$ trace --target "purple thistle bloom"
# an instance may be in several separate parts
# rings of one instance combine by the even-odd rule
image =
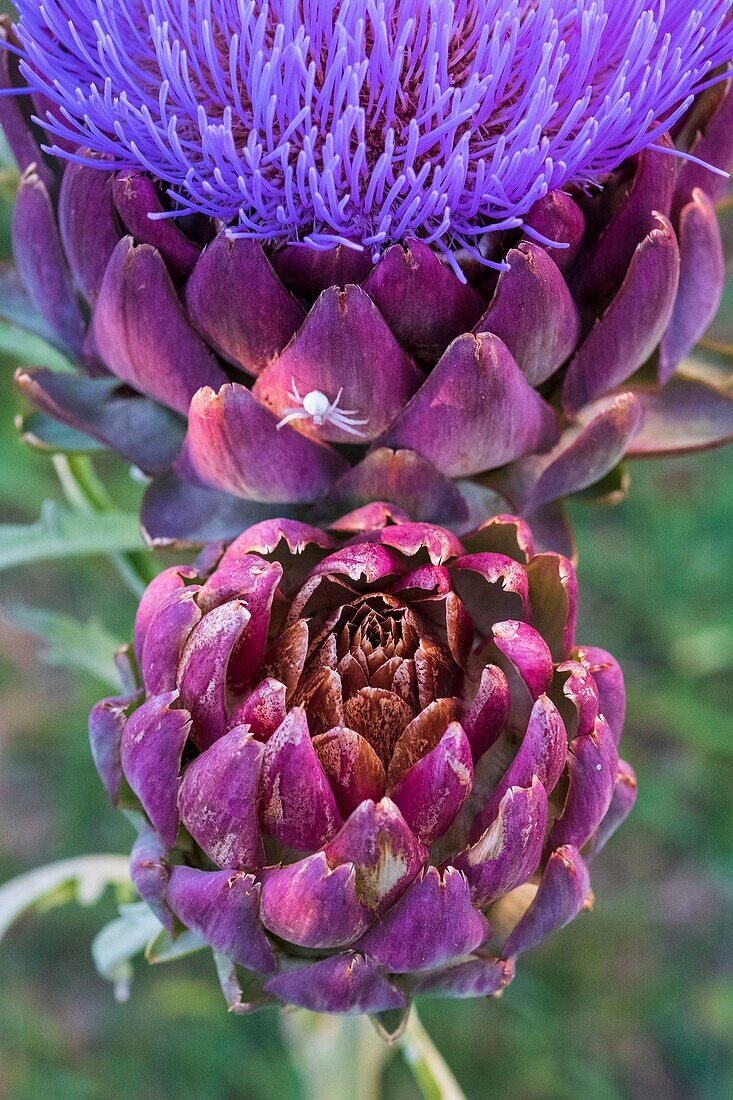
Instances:
[[[98,702],[89,719],[92,748],[101,778],[114,804],[138,811],[131,874],[142,897],[174,937],[179,922],[226,959],[224,990],[232,1010],[242,1012],[276,1001],[327,1013],[407,1013],[414,994],[463,998],[496,995],[513,979],[515,959],[592,905],[588,864],[631,810],[637,793],[634,772],[617,754],[626,706],[622,670],[605,650],[576,646],[577,582],[572,563],[558,554],[539,553],[524,521],[499,515],[461,541],[440,526],[412,522],[390,505],[374,504],[341,517],[329,532],[283,518],[249,527],[227,547],[211,545],[193,567],[168,568],[149,585],[136,615],[134,648],[141,681],[135,696]]]
[[[730,0],[651,0],[558,0],[538,3],[531,0],[346,0],[342,3],[244,0],[15,0],[21,17],[17,33],[27,55],[21,69],[30,86],[53,101],[43,125],[59,140],[53,151],[74,160],[79,144],[107,157],[115,168],[143,168],[168,185],[178,211],[195,210],[233,225],[236,234],[263,240],[300,241],[323,250],[345,242],[378,254],[388,244],[414,236],[436,245],[450,257],[460,248],[489,263],[480,241],[487,231],[519,227],[537,199],[568,184],[591,185],[670,128],[733,53]]]
[[[686,360],[713,320],[724,292],[727,259],[716,212],[733,162],[733,37],[729,0],[707,0],[691,13],[675,1],[644,12],[639,2],[563,7],[496,5],[426,5],[412,24],[408,6],[367,8],[363,27],[351,2],[329,9],[328,34],[320,4],[289,5],[273,33],[275,8],[204,2],[126,6],[106,0],[20,2],[19,30],[0,22],[0,124],[22,172],[12,225],[14,259],[29,302],[8,272],[0,314],[51,336],[81,368],[80,373],[22,370],[17,384],[35,409],[117,452],[152,478],[142,505],[142,525],[153,545],[233,538],[247,523],[282,515],[324,519],[386,497],[411,516],[463,533],[493,514],[509,512],[527,517],[543,546],[572,556],[572,536],[561,502],[574,494],[614,502],[626,492],[625,458],[688,453],[733,439],[733,391],[724,371],[702,373]],[[312,33],[297,32],[299,12]]]

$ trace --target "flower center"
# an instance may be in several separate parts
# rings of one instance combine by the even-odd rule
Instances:
[[[627,0],[345,0],[254,0],[246,4],[223,0],[116,0],[15,0],[21,16],[18,33],[26,52],[24,78],[56,105],[47,122],[62,157],[79,144],[109,156],[116,165],[142,167],[166,183],[181,206],[236,224],[235,232],[255,238],[306,242],[319,249],[347,241],[375,252],[408,236],[421,237],[448,253],[463,247],[484,262],[480,241],[489,229],[518,227],[534,202],[549,190],[599,179],[674,123],[689,106],[689,96],[707,84],[710,71],[733,55],[733,25],[727,0]]]
[[[415,613],[386,594],[366,596],[358,606],[343,607],[336,626],[317,642],[308,659],[293,705],[305,706],[311,737],[343,725],[364,737],[372,746],[384,764],[388,765],[397,742],[409,724],[427,707],[438,699],[453,698],[460,692],[462,675],[446,646],[432,636]]]

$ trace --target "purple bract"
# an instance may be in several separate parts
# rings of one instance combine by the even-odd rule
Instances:
[[[389,505],[375,504],[343,517],[328,533],[290,520],[267,521],[245,531],[227,548],[210,546],[195,566],[167,569],[149,585],[136,615],[135,650],[141,686],[128,697],[103,700],[92,711],[89,734],[100,775],[114,802],[139,813],[131,870],[137,889],[175,939],[184,927],[216,951],[230,1007],[243,1012],[275,1000],[323,1012],[360,1013],[407,1012],[413,994],[465,997],[495,995],[512,979],[515,959],[592,903],[587,865],[633,806],[637,787],[632,769],[617,757],[626,704],[621,670],[608,652],[575,644],[577,588],[573,565],[558,554],[537,553],[527,524],[506,515],[492,519],[461,542],[444,528],[410,522]]]
[[[78,144],[105,155],[113,167],[144,169],[168,185],[177,205],[235,224],[237,233],[267,241],[305,241],[321,249],[345,242],[378,254],[384,246],[413,236],[437,244],[458,269],[454,254],[459,247],[490,263],[480,240],[488,230],[519,227],[537,199],[570,183],[586,187],[659,138],[689,107],[692,95],[710,83],[712,70],[733,55],[730,0],[589,0],[344,0],[241,2],[237,0],[46,0],[15,0],[21,17],[17,32],[27,55],[22,70],[32,87],[49,98],[43,124],[58,138],[57,153],[75,159]]]

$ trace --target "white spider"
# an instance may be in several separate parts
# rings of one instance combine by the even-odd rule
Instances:
[[[286,408],[283,416],[276,426],[278,430],[293,420],[311,419],[314,425],[320,426],[330,423],[353,436],[364,437],[365,433],[356,426],[368,424],[368,419],[352,419],[358,414],[357,410],[338,409],[343,390],[339,389],[334,401],[330,403],[327,396],[319,390],[312,390],[301,397],[294,379],[290,378],[292,387],[288,395],[296,403],[294,407]]]

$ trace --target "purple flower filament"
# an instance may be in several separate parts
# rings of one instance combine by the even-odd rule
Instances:
[[[730,0],[657,0],[279,0],[17,0],[26,79],[57,105],[43,124],[62,143],[52,151],[73,158],[69,142],[106,155],[118,167],[142,166],[168,185],[178,211],[196,210],[221,220],[238,234],[264,240],[299,241],[321,249],[341,242],[375,252],[410,235],[422,238],[447,252],[463,248],[480,257],[481,236],[492,229],[517,227],[538,197],[569,183],[588,186],[650,143],[688,108],[691,96],[713,81],[713,71],[733,55]]]

